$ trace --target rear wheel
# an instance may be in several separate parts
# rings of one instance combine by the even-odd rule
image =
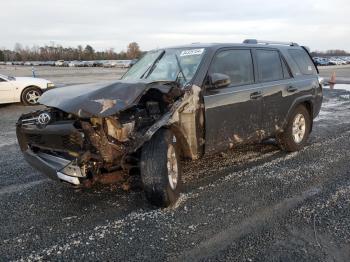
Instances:
[[[179,196],[181,187],[182,166],[180,160],[180,152],[175,135],[169,129],[161,129],[143,146],[141,156],[141,177],[146,197],[149,202],[154,205],[160,207],[166,207],[175,203]]]
[[[39,99],[42,93],[42,91],[37,87],[28,87],[23,91],[21,99],[23,104],[26,105],[35,105],[38,103],[38,99]]]
[[[309,112],[304,105],[299,105],[293,112],[290,117],[287,124],[286,128],[283,133],[279,134],[277,137],[280,146],[283,150],[291,152],[299,150],[304,147],[306,143],[309,136],[312,120]]]

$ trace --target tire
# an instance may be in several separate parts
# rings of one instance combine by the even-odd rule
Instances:
[[[283,133],[282,133],[277,136],[277,140],[281,149],[290,152],[298,151],[304,147],[306,143],[310,133],[312,121],[311,117],[309,112],[304,105],[300,105],[295,108],[293,112],[290,116],[286,127]],[[293,123],[296,122],[295,128],[293,133]],[[304,127],[302,129],[303,123],[302,119],[304,119]]]
[[[179,145],[178,144],[175,136],[169,129],[160,129],[142,148],[140,165],[141,169],[141,179],[147,200],[153,205],[160,207],[167,207],[174,204],[178,199],[181,189],[182,166],[181,166]],[[173,180],[169,177],[170,173],[168,167],[169,163],[170,169],[175,170],[177,169],[177,176],[173,175]],[[171,166],[171,161],[168,160],[169,158],[173,160]]]
[[[40,97],[42,93],[41,89],[37,87],[33,86],[32,87],[28,87],[22,92],[21,99],[22,103],[27,106],[37,105],[38,103],[37,101]]]

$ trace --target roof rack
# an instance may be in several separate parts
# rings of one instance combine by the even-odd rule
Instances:
[[[285,42],[273,41],[269,41],[253,39],[247,39],[243,41],[243,43],[248,44],[257,44],[274,45],[281,45],[296,46],[300,46],[296,43],[292,42]]]

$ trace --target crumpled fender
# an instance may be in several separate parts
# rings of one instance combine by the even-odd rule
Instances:
[[[193,85],[190,89],[186,90],[184,96],[173,104],[170,110],[165,114],[155,123],[147,130],[145,134],[136,138],[133,146],[130,151],[136,151],[156,133],[160,128],[164,127],[168,128],[175,125],[181,134],[182,138],[185,148],[184,150],[188,152],[186,155],[194,159],[197,158],[200,153],[198,147],[197,141],[202,139],[196,137],[197,131],[196,129],[204,127],[197,125],[202,125],[205,123],[196,123],[196,116],[201,106],[200,102],[200,98],[201,88],[195,85]],[[182,120],[183,116],[187,114],[192,116],[190,119],[191,123],[187,123]]]

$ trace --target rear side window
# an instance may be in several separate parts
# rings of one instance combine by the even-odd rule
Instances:
[[[215,55],[215,57],[209,71],[211,73],[218,73],[225,74],[229,76],[231,80],[231,85],[244,85],[254,83],[254,77],[251,50],[241,50],[229,50],[221,51]]]
[[[270,81],[274,81],[284,79],[284,77],[281,60],[280,57],[279,52],[275,50],[261,50],[257,49],[256,52],[258,69],[259,79],[264,82]]]
[[[297,65],[300,71],[303,75],[309,75],[316,74],[316,70],[313,63],[308,55],[304,50],[290,49],[288,52],[294,61]]]

